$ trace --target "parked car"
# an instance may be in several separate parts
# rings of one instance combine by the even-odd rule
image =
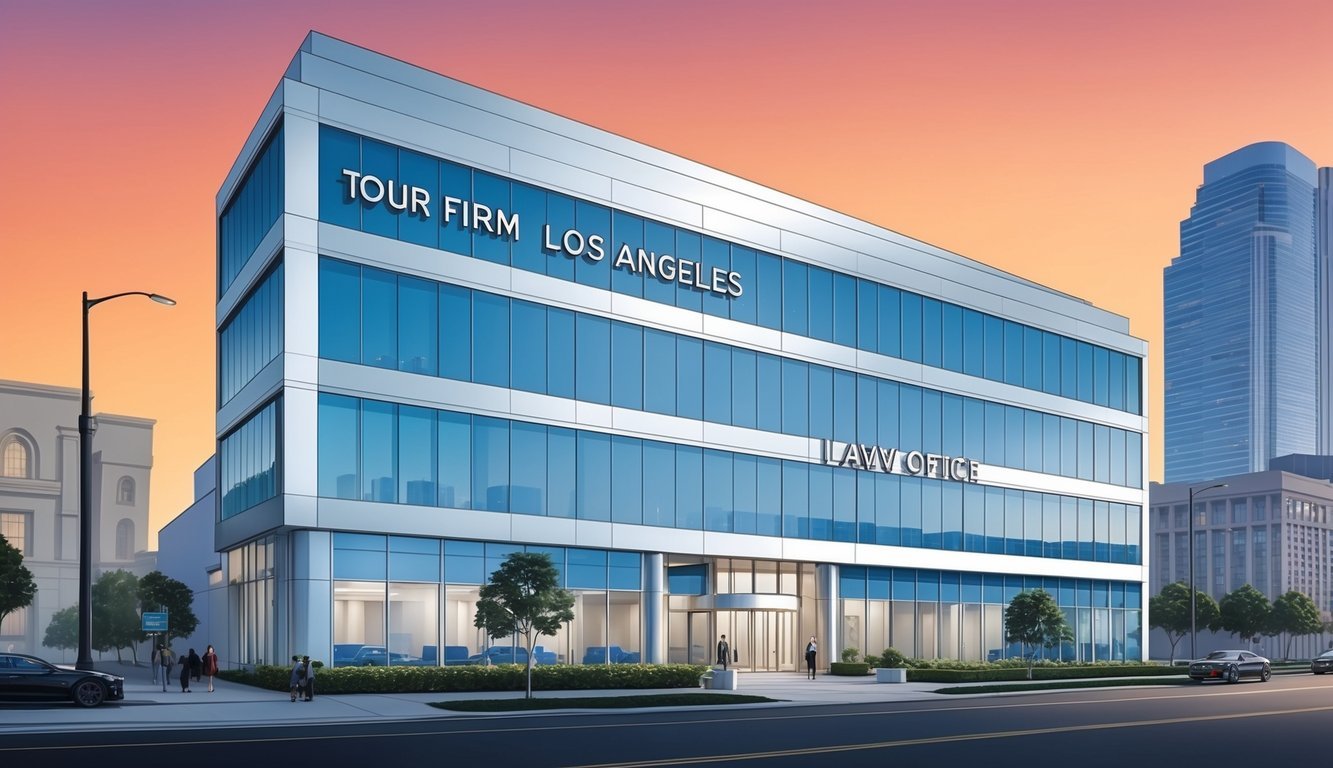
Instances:
[[[124,699],[124,677],[101,672],[54,665],[34,656],[14,653],[0,653],[0,698],[23,701],[54,700],[69,700],[82,707],[95,707],[107,701],[117,701]]]
[[[1313,659],[1311,663],[1311,671],[1316,675],[1321,675],[1333,670],[1333,650],[1328,650]]]
[[[1219,650],[1208,654],[1204,659],[1193,661],[1189,667],[1189,677],[1198,681],[1213,680],[1223,680],[1234,684],[1244,677],[1256,677],[1266,683],[1271,677],[1271,661],[1249,651],[1239,650]]]
[[[369,645],[363,645],[350,657],[340,661],[335,660],[335,666],[384,666],[391,665],[398,666],[417,665],[419,661],[417,657],[406,654],[388,651],[385,646]]]

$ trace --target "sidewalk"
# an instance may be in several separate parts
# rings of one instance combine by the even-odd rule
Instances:
[[[320,695],[316,676],[316,696],[312,702],[290,702],[289,693],[270,691],[215,679],[215,692],[208,694],[206,680],[191,684],[191,693],[180,693],[179,682],[171,682],[166,692],[152,682],[150,668],[111,663],[99,665],[99,669],[126,677],[124,700],[85,710],[69,704],[0,704],[0,737],[8,733],[142,729],[346,723],[365,721],[497,716],[493,714],[456,713],[427,706],[431,702],[450,700],[522,698],[523,692],[490,692]],[[778,704],[736,705],[741,707],[922,701],[940,701],[933,691],[946,685],[925,683],[877,684],[873,677],[838,677],[823,675],[812,681],[799,673],[743,673],[736,693],[758,695],[782,701]],[[609,690],[543,691],[536,694],[542,698],[661,694],[694,692],[698,689],[660,689],[652,690]],[[614,712],[661,711],[664,707],[649,710],[623,709]],[[561,710],[566,713],[608,710]]]

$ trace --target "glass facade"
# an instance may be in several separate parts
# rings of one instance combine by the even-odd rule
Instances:
[[[318,489],[321,496],[737,533],[1117,563],[1139,564],[1141,509],[1135,505],[932,479],[882,474],[483,416],[322,393],[319,397]]]
[[[1004,643],[1004,609],[1018,592],[1042,588],[1056,599],[1075,635],[1074,640],[1052,649],[1037,649],[1042,658],[1064,661],[1121,661],[1140,658],[1142,645],[1141,583],[863,566],[841,566],[839,592],[842,603],[842,645],[876,655],[890,647],[911,658],[978,659],[995,660],[1025,653],[1021,645]]]
[[[257,155],[256,159],[237,187],[218,221],[218,296],[226,292],[283,209],[285,178],[283,170],[283,128],[280,124]]]
[[[461,254],[641,298],[1132,413],[1142,413],[1140,358],[858,277],[774,255],[476,170],[321,124],[319,160],[320,220],[360,231]],[[700,265],[705,274],[714,268],[739,274],[739,297],[643,268],[645,254],[668,255]],[[378,180],[373,202],[363,195],[353,199],[344,169]],[[408,189],[423,190],[431,203],[425,208],[405,203]],[[498,211],[516,221],[512,231],[497,223]],[[484,225],[476,217],[477,203],[490,211]],[[582,236],[574,244],[558,235],[572,231]],[[601,256],[591,241],[600,236]],[[627,245],[630,253],[622,257],[620,246]]]
[[[220,495],[219,516],[223,521],[277,495],[281,492],[279,439],[282,419],[281,399],[275,399],[256,411],[241,425],[219,441],[220,475]]]
[[[224,405],[262,369],[282,352],[284,319],[283,280],[282,264],[279,260],[220,330],[218,342],[219,362],[219,404]]]
[[[1317,261],[1315,243],[1315,164],[1285,144],[1263,143],[1246,147],[1208,164],[1188,219],[1182,222],[1180,254],[1164,272],[1165,481],[1188,482],[1267,470],[1269,458],[1295,453],[1318,454],[1319,318]]]
[[[1142,437],[1135,432],[902,383],[539,304],[325,258],[320,261],[320,357],[456,379],[632,409],[801,436],[964,456],[984,463],[1131,487],[1142,487]]]

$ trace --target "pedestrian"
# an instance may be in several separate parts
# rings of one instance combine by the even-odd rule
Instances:
[[[289,683],[290,689],[290,699],[293,703],[297,700],[298,692],[303,694],[305,681],[306,670],[299,657],[293,656],[294,663],[290,675]]]
[[[158,648],[155,644],[151,649],[150,660],[150,665],[152,672],[152,681],[155,685],[158,681],[159,669],[159,653]]]
[[[162,673],[161,677],[162,691],[166,693],[168,682],[170,679],[174,663],[174,653],[165,645],[161,645],[158,650],[159,665]]]
[[[190,668],[191,675],[195,681],[200,681],[202,672],[202,658],[196,653],[195,649],[191,648],[188,654],[188,664]]]
[[[805,658],[807,666],[808,677],[812,680],[816,677],[816,669],[817,643],[814,635],[812,635],[805,648]]]
[[[191,692],[189,686],[191,674],[191,666],[187,657],[181,659],[180,667],[179,680],[182,693],[186,693]]]
[[[717,646],[716,653],[716,663],[721,665],[723,671],[727,670],[729,659],[730,661],[730,648],[726,638],[726,634],[722,634]]]
[[[315,683],[315,667],[312,665],[308,656],[303,656],[302,663],[305,673],[304,695],[304,700],[308,702],[313,700]]]
[[[208,679],[208,692],[214,692],[214,678],[218,673],[219,669],[218,664],[218,658],[213,646],[209,644],[202,659],[203,665],[203,673]]]

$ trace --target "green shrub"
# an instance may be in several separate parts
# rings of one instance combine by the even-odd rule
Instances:
[[[852,663],[857,662],[860,656],[860,650],[854,647],[847,647],[842,650],[840,655],[842,663]]]
[[[878,659],[878,666],[885,668],[900,668],[912,666],[911,661],[897,650],[891,647],[885,649]]]
[[[863,657],[863,662],[867,664],[868,667],[875,668],[881,666],[881,657],[869,654]]]
[[[863,662],[834,662],[830,664],[830,674],[841,676],[864,676],[870,674],[871,670],[869,665]]]
[[[341,667],[321,670],[316,677],[317,692],[325,694],[490,691],[525,690],[525,666],[519,665],[434,667],[420,666],[368,667]],[[550,690],[686,688],[697,687],[699,677],[708,667],[692,665],[619,665],[540,665],[533,669],[533,690]],[[258,666],[253,671],[225,670],[219,675],[224,679],[276,691],[288,691],[291,669],[278,666]]]

